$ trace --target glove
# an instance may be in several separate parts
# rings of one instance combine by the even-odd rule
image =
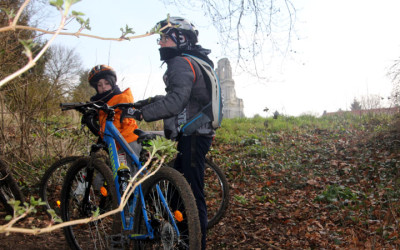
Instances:
[[[98,115],[97,111],[93,110],[90,110],[83,115],[81,121],[82,125],[86,125],[89,129],[94,135],[99,136],[100,128],[99,122],[98,119]]]
[[[125,118],[133,118],[138,121],[144,120],[143,119],[143,118],[141,110],[130,108],[123,110],[120,119],[121,124]]]
[[[138,109],[133,110],[135,111],[133,114],[133,118],[138,121],[142,121],[143,119],[142,111]]]

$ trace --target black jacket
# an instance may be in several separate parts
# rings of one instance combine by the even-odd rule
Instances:
[[[167,138],[174,139],[178,136],[180,126],[184,124],[201,110],[204,106],[210,102],[211,96],[207,90],[206,83],[199,65],[195,61],[189,57],[177,56],[165,61],[167,65],[167,69],[164,75],[164,82],[166,86],[166,95],[153,97],[148,105],[142,107],[142,112],[144,120],[148,122],[164,119],[164,131]],[[195,133],[201,135],[214,136],[214,131],[209,123],[197,129]]]

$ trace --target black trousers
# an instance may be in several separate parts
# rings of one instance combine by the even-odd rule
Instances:
[[[204,193],[204,179],[205,157],[210,148],[212,141],[211,137],[193,135],[191,136],[181,136],[178,142],[177,148],[179,152],[175,162],[174,168],[183,174],[190,185],[196,201],[197,207],[198,208],[202,234],[202,249],[205,249],[206,245],[207,217],[207,210]]]

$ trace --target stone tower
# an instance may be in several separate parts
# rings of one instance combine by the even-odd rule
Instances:
[[[237,98],[235,88],[235,83],[232,77],[232,69],[229,61],[226,57],[218,61],[218,68],[216,69],[216,73],[219,78],[221,86],[221,90],[223,98],[223,110],[224,118],[244,117],[243,106],[243,99]]]

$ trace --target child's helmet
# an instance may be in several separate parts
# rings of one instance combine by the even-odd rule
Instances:
[[[161,32],[165,34],[172,38],[177,45],[179,49],[185,49],[194,45],[198,42],[198,38],[199,32],[196,28],[191,22],[186,19],[179,17],[169,17],[169,22],[175,27],[169,27]],[[157,23],[156,27],[161,28],[168,25],[168,18]],[[182,40],[182,34],[185,37]]]
[[[93,88],[97,89],[97,82],[101,79],[106,79],[111,85],[113,87],[115,86],[117,79],[116,73],[113,68],[107,65],[98,65],[94,67],[89,71],[88,80],[90,84]]]

